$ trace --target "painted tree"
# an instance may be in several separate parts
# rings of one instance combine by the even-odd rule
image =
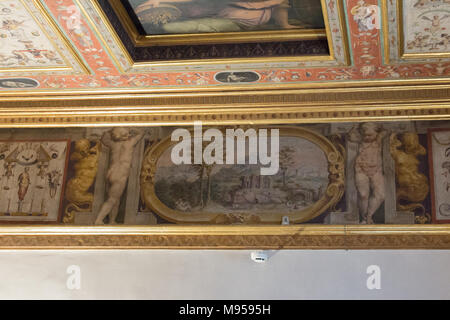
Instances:
[[[205,165],[205,168],[207,176],[207,196],[205,205],[206,207],[209,203],[211,199],[211,190],[212,180],[211,173],[214,166],[213,164],[211,165]]]
[[[295,164],[294,158],[295,154],[295,149],[291,147],[284,147],[280,150],[279,155],[279,164],[282,175],[283,186],[286,186],[287,180],[287,170]]]
[[[199,208],[204,208],[204,199],[203,195],[204,183],[204,172],[205,170],[204,165],[200,164],[195,164],[193,165],[192,165],[194,170],[196,171],[198,175],[198,179],[200,183],[199,195],[198,204],[201,207]]]
[[[202,163],[193,165],[194,168],[198,173],[200,184],[199,200],[199,204],[200,208],[205,208],[209,203],[211,199],[212,178],[211,174],[214,164],[206,164],[203,160]],[[204,187],[205,187],[204,183],[205,173],[207,182],[206,185],[206,202],[204,199]],[[207,146],[208,142],[203,141],[203,150]],[[194,162],[192,158],[192,163]],[[193,151],[192,154],[193,156]]]

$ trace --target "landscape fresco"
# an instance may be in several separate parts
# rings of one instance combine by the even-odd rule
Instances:
[[[164,152],[158,162],[155,178],[155,192],[159,199],[169,208],[186,213],[234,213],[241,212],[262,214],[269,212],[289,213],[303,210],[310,206],[322,197],[328,184],[328,163],[325,154],[317,145],[302,138],[290,137],[280,137],[280,169],[276,175],[270,176],[261,176],[259,165],[173,165],[170,159],[171,148]]]
[[[156,0],[124,0],[124,4],[130,6],[147,35],[166,34],[185,34],[208,33],[235,32],[296,29],[319,29],[324,28],[324,22],[320,0],[249,0],[245,1],[227,0],[166,0],[162,1]]]

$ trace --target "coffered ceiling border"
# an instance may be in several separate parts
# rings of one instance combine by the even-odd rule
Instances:
[[[74,0],[77,4],[103,44],[122,73],[145,72],[167,72],[197,70],[197,71],[204,70],[227,71],[230,67],[234,70],[247,70],[250,63],[252,69],[259,68],[289,68],[296,67],[300,64],[306,67],[345,66],[350,63],[348,40],[345,20],[344,5],[342,0],[337,0],[336,6],[329,6],[329,0],[321,0],[326,13],[325,17],[326,31],[331,55],[323,56],[274,57],[266,58],[250,58],[214,59],[146,62],[138,62],[133,59],[116,30],[103,10],[100,2],[105,2],[102,6],[111,6],[106,0]]]

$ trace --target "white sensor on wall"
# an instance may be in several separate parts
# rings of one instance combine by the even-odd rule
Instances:
[[[259,263],[263,263],[267,261],[268,260],[268,256],[266,252],[262,251],[255,251],[251,253],[251,259],[255,262]]]

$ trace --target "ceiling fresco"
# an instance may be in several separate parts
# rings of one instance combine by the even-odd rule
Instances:
[[[63,57],[57,50],[43,31],[34,20],[30,12],[28,12],[24,4],[16,1],[1,1],[0,6],[2,31],[1,40],[0,54],[2,58],[0,64],[1,68],[15,68],[24,66],[31,67],[36,67],[40,66],[49,67],[57,67],[64,64]]]
[[[450,24],[450,1],[446,1],[417,1],[412,7],[408,6],[408,10],[404,10],[404,28],[408,31],[405,38],[405,53],[448,53],[450,49],[450,31],[448,27]]]
[[[80,74],[87,73],[87,68],[84,68],[80,58],[74,53],[72,48],[58,28],[52,21],[48,14],[39,2],[31,0],[4,0],[0,2],[0,74],[20,73],[21,75],[31,73],[39,74],[44,73],[50,74],[61,73],[65,74],[76,73]]]
[[[0,40],[2,44],[0,48],[0,90],[48,90],[55,89],[78,90],[82,89],[99,90],[109,88],[136,89],[186,87],[223,87],[242,84],[264,86],[287,84],[374,80],[444,78],[450,75],[450,49],[448,32],[450,25],[449,1],[443,0],[430,1],[416,0],[398,2],[393,0],[325,0],[328,30],[329,56],[293,57],[272,57],[266,61],[262,58],[230,59],[212,59],[152,61],[151,59],[135,61],[118,34],[119,30],[107,18],[100,4],[106,0],[0,0]],[[16,84],[5,81],[11,77]],[[27,78],[18,82],[17,78]]]

